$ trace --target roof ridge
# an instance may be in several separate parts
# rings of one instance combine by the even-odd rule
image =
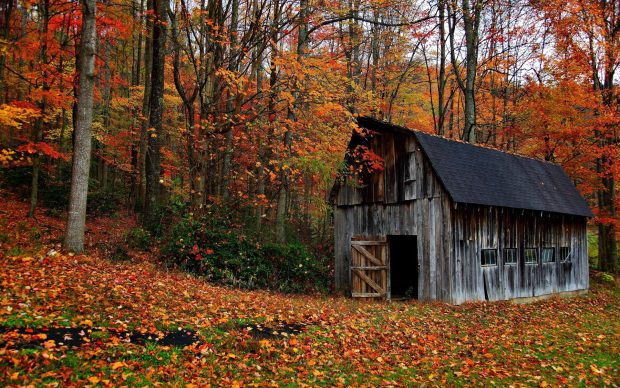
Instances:
[[[486,143],[470,143],[460,139],[448,138],[440,135],[406,127],[388,122],[384,120],[380,120],[369,116],[361,116],[358,118],[374,121],[381,124],[391,126],[399,129],[403,131],[410,132],[414,135],[418,133],[447,141],[449,141],[483,149],[494,151],[509,155],[528,159],[561,167],[561,164],[535,157],[514,152],[507,151],[496,147],[493,147]]]

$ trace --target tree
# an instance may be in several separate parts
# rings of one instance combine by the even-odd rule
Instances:
[[[457,61],[456,53],[458,49],[455,43],[455,34],[459,12],[456,0],[452,0],[448,7],[449,20],[450,24],[449,31],[452,64],[457,82],[464,95],[464,125],[462,139],[472,143],[476,143],[476,110],[475,99],[476,95],[475,82],[477,73],[478,59],[478,50],[480,41],[479,30],[483,6],[483,0],[462,0],[461,7],[465,40],[465,78],[461,75]]]
[[[81,252],[84,248],[84,240],[86,211],[90,166],[92,137],[91,133],[93,117],[93,93],[95,81],[96,29],[96,0],[82,0],[82,7],[83,20],[77,69],[79,78],[75,127],[72,174],[69,207],[64,244],[64,249],[75,252]]]
[[[616,71],[620,65],[620,3],[616,0],[599,0],[593,1],[577,0],[561,1],[557,0],[538,4],[545,17],[552,21],[552,29],[556,43],[557,56],[562,76],[577,80],[588,80],[590,91],[599,102],[596,106],[586,111],[593,119],[592,132],[588,135],[591,140],[591,149],[595,155],[594,172],[599,181],[596,188],[598,243],[600,266],[602,270],[612,272],[618,270],[617,229],[618,218],[617,211],[617,195],[616,180],[619,173],[617,164],[619,136],[617,128],[620,124],[620,98],[617,87]]]
[[[147,227],[153,227],[157,210],[159,203],[161,171],[161,149],[160,138],[162,134],[164,101],[164,74],[168,3],[166,0],[153,0],[154,14],[152,38],[152,59],[149,122],[146,156],[146,196],[143,217],[143,221]]]

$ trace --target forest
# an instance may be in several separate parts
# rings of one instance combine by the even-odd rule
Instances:
[[[11,384],[143,385],[217,382],[231,386],[279,381],[289,385],[440,385],[495,381],[531,385],[617,384],[619,293],[613,277],[618,274],[618,198],[620,118],[620,0],[0,0],[0,290],[0,382]],[[423,132],[560,164],[595,214],[587,223],[593,294],[575,301],[555,300],[525,307],[506,304],[438,305],[375,305],[325,296],[334,286],[333,186],[349,171],[343,161],[359,117],[370,117]],[[182,326],[202,339],[187,348],[142,346],[121,342],[121,332],[142,342]],[[83,347],[67,350],[48,328],[88,331]],[[360,156],[372,169],[382,169],[382,159],[366,149]],[[493,325],[507,330],[503,342],[490,343]],[[279,323],[281,332],[255,333]],[[396,331],[382,333],[384,323]],[[404,338],[416,338],[405,349]],[[545,342],[558,333],[557,342]]]
[[[357,116],[370,116],[407,127],[555,162],[564,167],[597,214],[592,223],[601,269],[612,273],[617,264],[618,100],[616,68],[620,62],[620,5],[615,1],[446,1],[428,2],[361,0],[348,2],[298,1],[98,1],[10,0],[1,5],[0,98],[0,142],[5,183],[30,197],[29,216],[34,216],[42,203],[68,213],[65,248],[82,252],[86,197],[89,211],[127,210],[138,215],[145,232],[159,234],[166,213],[225,216],[239,229],[263,242],[297,242],[324,250],[331,244],[329,192],[342,165],[343,155]]]

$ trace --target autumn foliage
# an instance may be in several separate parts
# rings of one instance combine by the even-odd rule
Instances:
[[[67,384],[216,383],[228,385],[274,381],[331,385],[454,384],[477,381],[537,385],[617,384],[617,292],[599,288],[588,298],[549,301],[527,306],[501,304],[460,306],[404,304],[367,304],[319,296],[291,297],[263,292],[243,292],[208,284],[177,271],[178,266],[227,285],[301,291],[329,288],[332,249],[332,187],[342,174],[366,175],[383,169],[382,159],[363,147],[350,156],[363,162],[361,171],[352,171],[342,162],[358,116],[370,116],[415,129],[551,161],[564,168],[596,214],[589,222],[593,267],[612,274],[618,270],[618,164],[620,21],[617,0],[439,0],[430,2],[406,0],[209,0],[97,1],[95,74],[92,123],[92,148],[88,184],[86,256],[46,255],[61,239],[68,208],[73,157],[81,151],[75,141],[79,86],[79,68],[84,3],[65,0],[0,0],[0,244],[1,286],[0,327],[82,326],[102,339],[79,349],[61,349],[54,344],[34,352],[0,347],[0,379],[9,384]],[[144,347],[119,342],[107,328],[160,331],[178,326],[196,329],[204,341],[187,349]],[[309,324],[306,332],[296,337],[257,340],[242,325],[278,321]],[[239,254],[251,250],[289,282],[285,288],[255,278],[261,271]],[[201,241],[184,244],[185,221],[204,233]],[[237,246],[232,254],[210,237],[223,235]],[[212,214],[225,214],[230,221],[218,231],[213,226]],[[303,264],[311,259],[312,276],[289,266]],[[243,282],[235,271],[250,265]],[[29,342],[14,331],[9,341]]]
[[[152,384],[237,385],[281,385],[380,386],[489,384],[558,385],[609,385],[618,384],[618,322],[620,314],[617,286],[604,285],[594,278],[590,295],[572,298],[555,298],[530,304],[494,303],[470,303],[457,307],[441,303],[423,304],[417,302],[371,303],[320,295],[291,295],[259,291],[247,291],[215,286],[179,270],[166,270],[149,254],[132,251],[128,260],[110,259],[110,249],[122,243],[122,232],[134,224],[130,218],[100,218],[88,224],[87,242],[91,255],[69,255],[56,252],[62,225],[53,218],[40,216],[38,221],[22,218],[28,205],[3,194],[4,206],[0,215],[0,254],[2,258],[0,310],[0,380],[5,385],[43,384],[112,386]],[[157,339],[180,328],[196,331],[198,342],[188,346],[159,345]],[[48,337],[50,328],[74,328],[84,340],[80,346],[67,346],[68,338],[53,340]],[[151,335],[147,344],[130,342],[120,334],[130,331]],[[289,332],[283,324],[302,328]]]

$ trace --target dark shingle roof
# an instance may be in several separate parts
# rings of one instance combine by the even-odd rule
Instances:
[[[592,212],[569,178],[560,166],[552,163],[447,139],[380,122],[373,119],[363,118],[358,121],[360,126],[377,131],[387,130],[414,134],[441,182],[455,202],[533,210],[591,217]]]

